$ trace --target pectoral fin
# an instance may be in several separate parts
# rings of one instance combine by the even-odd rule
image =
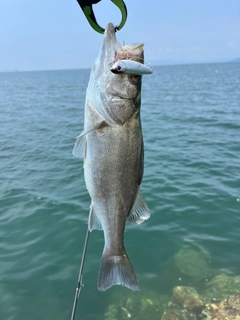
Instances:
[[[131,211],[129,216],[128,217],[128,221],[133,222],[137,222],[135,223],[140,224],[146,220],[150,217],[150,211],[146,203],[145,202],[141,193],[140,190],[139,190],[134,204]]]
[[[81,134],[75,138],[78,140],[76,140],[75,145],[72,152],[75,157],[80,157],[81,159],[84,155],[85,141],[85,136],[89,133],[95,130],[100,127],[103,123],[104,122],[101,122],[89,128],[83,130]]]
[[[72,154],[76,157],[80,157],[81,159],[84,155],[85,140],[85,136],[81,134],[81,135],[78,136],[73,149]]]

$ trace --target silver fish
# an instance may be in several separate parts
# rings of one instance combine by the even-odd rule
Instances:
[[[84,130],[77,138],[73,152],[74,156],[84,156],[84,175],[87,189],[91,198],[91,202],[88,226],[90,232],[94,229],[103,230],[105,242],[98,282],[98,289],[103,292],[114,285],[122,285],[132,290],[138,290],[138,282],[132,266],[126,253],[123,242],[126,220],[135,221],[138,225],[150,217],[149,209],[144,201],[139,189],[142,180],[143,172],[144,149],[140,117],[141,91],[141,76],[129,74],[115,74],[110,71],[109,65],[112,61],[129,57],[137,61],[143,62],[143,44],[120,45],[116,39],[114,26],[110,23],[106,28],[103,43],[99,55],[92,68],[86,95]]]

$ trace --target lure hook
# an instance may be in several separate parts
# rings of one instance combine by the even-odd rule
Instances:
[[[96,4],[102,0],[77,0],[77,1],[81,8],[89,23],[94,30],[102,34],[104,33],[105,29],[100,26],[97,21],[92,7],[93,4]],[[127,17],[127,9],[125,4],[123,0],[111,0],[120,10],[122,15],[122,19],[119,25],[115,27],[116,31],[121,29],[124,25],[126,23]]]

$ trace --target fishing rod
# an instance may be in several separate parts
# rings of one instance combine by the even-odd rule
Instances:
[[[90,232],[87,226],[87,231],[85,239],[84,248],[83,247],[82,257],[80,265],[79,274],[77,284],[74,301],[72,311],[71,320],[74,320],[75,316],[78,299],[81,289],[84,285],[82,282],[82,277],[84,264],[86,253],[86,252],[88,241],[89,236]]]

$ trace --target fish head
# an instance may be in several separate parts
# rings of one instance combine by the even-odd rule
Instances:
[[[132,74],[115,74],[111,72],[110,64],[118,60],[131,59],[142,63],[144,58],[144,45],[140,44],[122,45],[117,41],[115,29],[112,23],[109,23],[106,28],[102,45],[99,55],[92,68],[91,75],[89,83],[95,84],[94,85],[95,100],[94,107],[107,123],[112,124],[118,123],[119,124],[123,124],[135,114],[139,112],[141,101],[141,76]]]

